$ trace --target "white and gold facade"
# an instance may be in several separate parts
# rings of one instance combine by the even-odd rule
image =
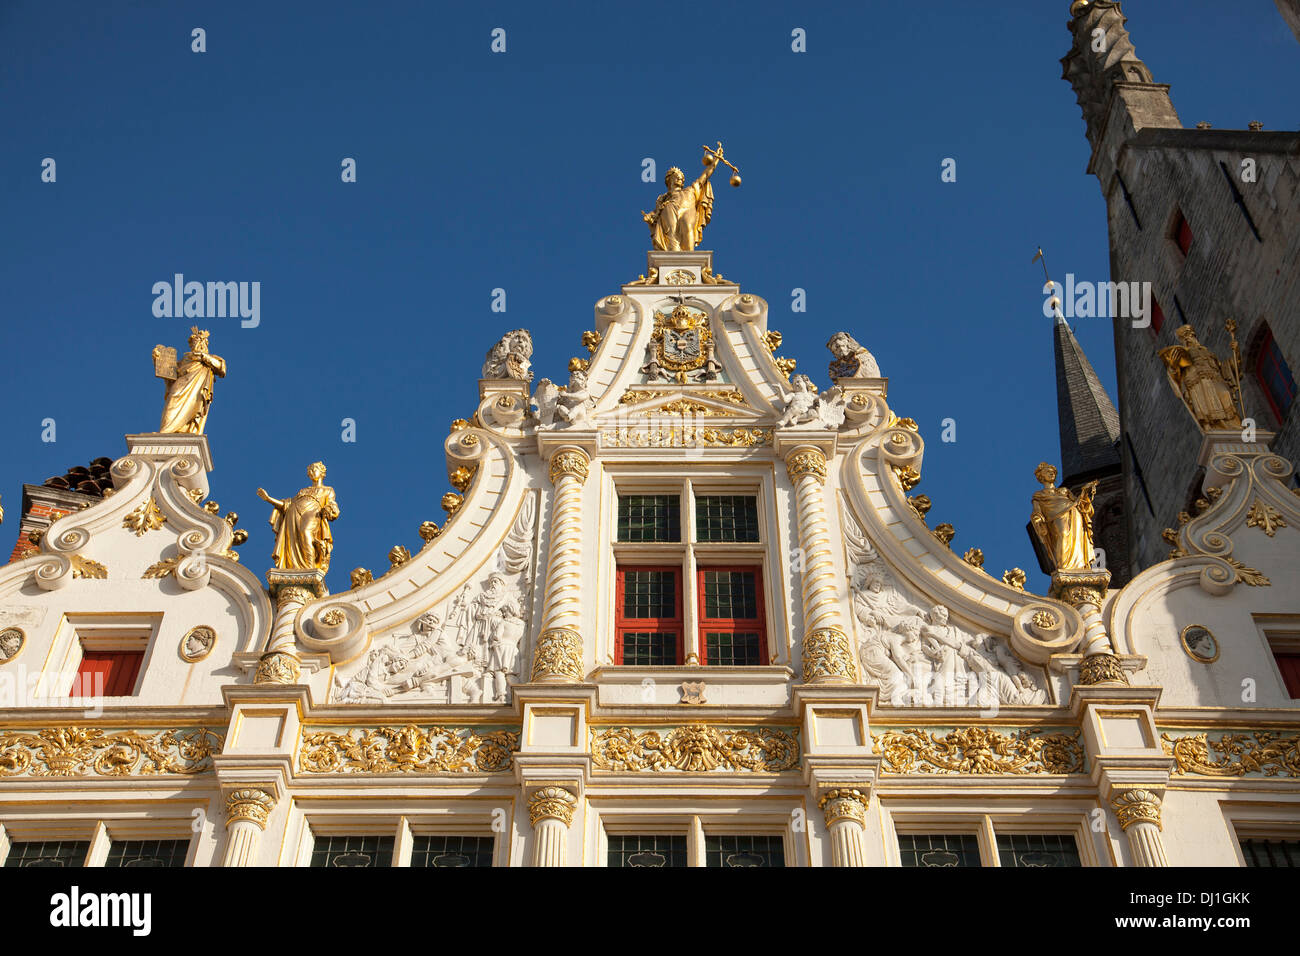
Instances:
[[[1293,467],[1238,432],[1207,432],[1205,500],[1170,536],[1175,555],[1110,591],[1103,571],[1058,573],[1051,598],[1023,592],[1023,574],[989,575],[978,552],[953,553],[951,526],[927,524],[929,500],[918,493],[924,446],[918,425],[892,408],[874,359],[848,336],[837,336],[827,391],[793,373],[761,298],[714,274],[709,251],[651,251],[647,276],[599,300],[567,388],[531,380],[527,332],[510,333],[488,357],[477,407],[447,433],[447,522],[421,525],[422,550],[395,549],[386,573],[353,572],[353,589],[329,595],[311,570],[274,568],[265,582],[230,551],[235,531],[207,502],[212,461],[205,434],[133,434],[112,469],[115,494],[54,522],[33,554],[0,568],[0,678],[10,690],[0,715],[0,858],[37,842],[74,842],[95,865],[125,841],[182,841],[187,866],[308,866],[331,845],[354,861],[525,866],[685,865],[887,866],[918,863],[1005,865],[1061,858],[1092,866],[1241,865],[1262,846],[1300,841],[1300,715],[1278,663],[1300,650],[1300,499],[1285,486]],[[621,574],[643,567],[678,569],[669,665],[632,655]],[[83,657],[97,648],[135,649],[143,658],[130,693],[99,698],[77,686]],[[755,572],[755,607],[728,638],[710,632],[712,568]],[[619,500],[668,501],[677,540],[628,539]],[[719,499],[745,499],[747,533],[702,534]]]

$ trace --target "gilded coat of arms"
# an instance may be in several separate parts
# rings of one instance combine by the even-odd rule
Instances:
[[[714,341],[705,312],[679,302],[669,315],[656,310],[654,327],[647,345],[647,363],[641,370],[650,381],[666,381],[674,379],[683,384],[689,381],[705,382],[715,380],[722,366],[714,357]],[[689,378],[687,373],[696,373]]]

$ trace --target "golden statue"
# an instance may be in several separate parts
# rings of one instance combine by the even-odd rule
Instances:
[[[1052,571],[1086,570],[1090,568],[1094,554],[1092,536],[1093,499],[1098,483],[1094,481],[1085,484],[1076,498],[1066,487],[1056,487],[1057,468],[1047,463],[1040,463],[1034,473],[1036,479],[1042,482],[1043,488],[1032,495],[1033,509],[1031,524],[1049,559]]]
[[[160,432],[202,434],[212,399],[214,377],[225,377],[227,364],[221,357],[208,353],[209,332],[193,327],[188,341],[190,349],[178,363],[175,349],[156,344],[153,350],[156,377],[164,379],[167,383]]]
[[[1228,320],[1227,326],[1232,337],[1233,359],[1231,363],[1222,361],[1197,339],[1195,331],[1191,325],[1182,325],[1175,331],[1180,344],[1166,347],[1159,354],[1166,367],[1170,384],[1203,430],[1222,429],[1241,429],[1243,420],[1233,395],[1239,400],[1239,378],[1240,356],[1235,334],[1235,322]]]
[[[643,220],[649,225],[654,249],[668,251],[693,251],[701,241],[704,228],[710,223],[714,195],[709,180],[720,162],[728,166],[736,173],[730,178],[731,185],[739,187],[741,181],[737,168],[724,158],[720,141],[716,148],[703,147],[706,151],[703,161],[706,171],[690,185],[686,187],[684,174],[680,168],[673,166],[665,175],[666,192],[658,197],[654,211],[649,213],[642,212]]]
[[[328,570],[333,543],[329,523],[337,518],[340,513],[333,488],[323,485],[327,470],[323,462],[315,462],[306,469],[311,485],[302,489],[290,499],[280,500],[271,497],[261,488],[256,489],[258,496],[272,505],[274,509],[269,519],[276,537],[272,558],[276,568],[283,570]]]

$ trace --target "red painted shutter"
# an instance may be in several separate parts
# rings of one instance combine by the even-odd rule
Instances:
[[[84,651],[72,695],[85,697],[94,696],[100,693],[104,696],[128,696],[134,694],[135,684],[143,658],[143,651],[112,651],[108,652]]]
[[[1282,675],[1283,680],[1290,697],[1300,699],[1300,653],[1276,653],[1275,657]]]

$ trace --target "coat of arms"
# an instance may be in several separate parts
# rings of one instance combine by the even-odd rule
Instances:
[[[670,380],[674,378],[683,384],[690,380],[711,381],[716,379],[722,365],[714,357],[714,344],[706,313],[679,302],[669,315],[656,310],[654,327],[647,345],[647,364],[640,369],[652,381]],[[698,376],[688,379],[687,372],[698,372]]]

